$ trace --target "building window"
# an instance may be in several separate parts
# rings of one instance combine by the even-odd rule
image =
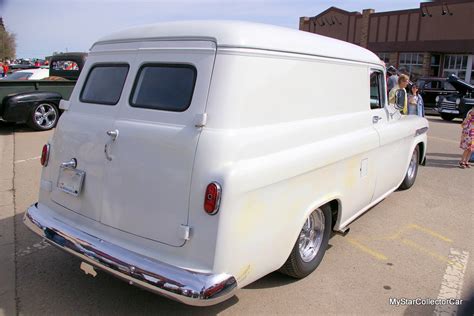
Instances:
[[[430,74],[428,75],[435,77],[439,76],[440,65],[441,57],[439,54],[433,54],[431,55],[430,68]]]
[[[466,80],[467,68],[468,59],[468,55],[445,55],[444,62],[444,64],[443,77],[447,77],[452,74],[456,75],[457,76],[462,80]]]
[[[423,57],[424,57],[422,53],[400,53],[399,60],[399,70],[403,73],[408,74],[411,78],[411,80],[414,80],[422,75],[423,65]]]
[[[379,53],[377,54],[380,59],[388,66],[390,61],[390,53]]]

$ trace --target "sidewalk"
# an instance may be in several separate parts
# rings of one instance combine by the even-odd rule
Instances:
[[[13,133],[3,128],[0,131],[0,260],[1,264],[0,273],[0,315],[16,315],[15,290],[15,263],[14,208],[14,191],[13,184],[14,166],[13,162],[14,156],[14,138]]]

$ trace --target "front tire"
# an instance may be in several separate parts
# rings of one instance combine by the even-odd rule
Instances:
[[[307,219],[293,248],[290,255],[285,263],[279,270],[282,273],[297,279],[304,278],[315,270],[321,262],[327,248],[331,230],[332,228],[332,213],[330,207],[326,205],[319,208],[312,212]]]
[[[42,131],[49,130],[56,126],[59,116],[59,111],[55,104],[43,102],[34,106],[28,122],[27,121],[28,126],[35,130]]]
[[[415,182],[415,181],[417,174],[419,162],[419,157],[420,155],[418,146],[416,146],[414,150],[404,179],[402,183],[399,188],[399,190],[406,190],[412,187]]]

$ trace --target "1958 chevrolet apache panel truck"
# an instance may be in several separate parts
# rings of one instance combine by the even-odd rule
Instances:
[[[52,139],[43,149],[39,201],[27,210],[23,221],[28,227],[51,243],[80,258],[86,272],[98,268],[145,289],[191,305],[211,305],[231,297],[236,290],[277,269],[299,279],[310,274],[322,260],[331,230],[344,232],[353,220],[398,188],[407,189],[414,183],[419,165],[425,157],[428,123],[424,118],[402,115],[386,102],[385,68],[375,54],[356,45],[300,31],[252,23],[199,21],[195,22],[174,22],[134,28],[105,37],[94,44],[69,101],[62,101],[63,114]]]

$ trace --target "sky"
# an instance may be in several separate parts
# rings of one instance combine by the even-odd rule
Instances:
[[[367,1],[339,0],[333,1],[317,0],[131,0],[0,0],[0,14],[8,31],[17,34],[17,57],[28,58],[43,58],[57,51],[87,51],[96,40],[108,34],[133,26],[165,21],[215,19],[243,20],[271,24],[298,29],[300,16],[314,16],[332,6],[349,11],[361,11],[366,8],[371,8],[378,12],[414,8],[418,8],[420,1],[408,0],[387,0]]]

